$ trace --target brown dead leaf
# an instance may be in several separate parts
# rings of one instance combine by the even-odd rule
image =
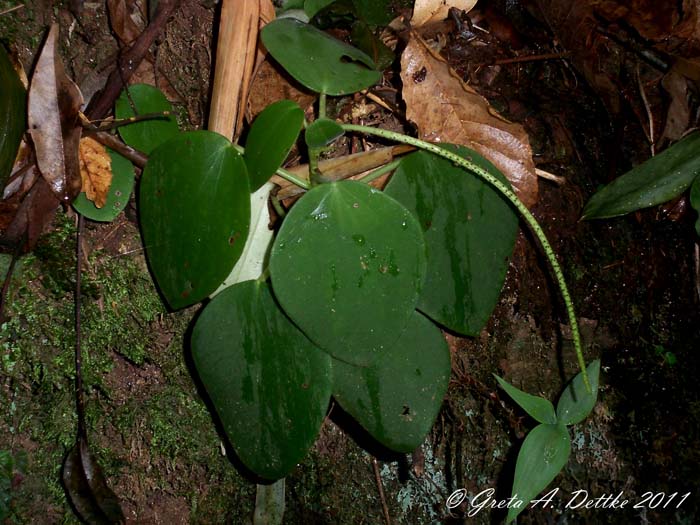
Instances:
[[[315,94],[301,86],[277,66],[272,64],[269,60],[265,60],[259,68],[252,82],[246,115],[248,122],[252,122],[255,117],[270,104],[279,100],[287,99],[296,102],[302,109],[306,109],[316,98]]]
[[[421,139],[433,142],[441,142],[465,145],[487,158],[508,178],[521,201],[529,208],[536,203],[538,192],[537,178],[528,136],[523,127],[507,120],[496,113],[485,99],[462,81],[459,77],[439,55],[434,54],[423,40],[416,34],[412,32],[410,40],[402,55],[402,67],[403,97],[407,108],[406,117],[417,125]]]
[[[439,22],[447,18],[450,8],[456,8],[463,11],[470,11],[478,1],[476,0],[416,0],[414,5],[413,14],[411,20],[411,26],[417,28],[430,23]]]
[[[60,203],[44,178],[40,177],[35,179],[34,185],[15,211],[7,210],[13,217],[1,236],[2,242],[13,244],[23,242],[23,252],[28,252],[32,250],[40,236],[51,222]]]
[[[82,130],[78,116],[83,99],[79,89],[66,75],[61,59],[56,50],[58,39],[58,24],[53,24],[40,55],[32,79],[28,96],[28,118],[29,132],[34,143],[38,166],[49,187],[61,201],[70,202],[80,192],[81,182],[79,172],[78,147]]]
[[[127,0],[107,0],[107,6],[111,25],[114,32],[123,45],[130,45],[141,33],[143,29],[134,20],[133,15],[141,15],[137,12],[133,12],[127,5]]]
[[[84,137],[80,142],[80,170],[82,182],[82,191],[86,193],[86,198],[94,203],[97,208],[102,208],[105,204],[108,192],[112,182],[111,159],[105,147],[94,139],[89,137]]]

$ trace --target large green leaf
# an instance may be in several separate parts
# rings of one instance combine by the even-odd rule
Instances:
[[[566,464],[569,457],[571,446],[570,437],[564,425],[558,425],[540,424],[529,433],[524,441],[517,458],[513,487],[512,497],[523,503],[509,508],[506,523],[510,522],[527,507],[531,500],[541,492],[553,480]]]
[[[451,369],[449,349],[440,330],[419,313],[415,311],[405,330],[397,342],[389,348],[370,367],[358,367],[335,360],[333,394],[343,409],[352,415],[374,438],[387,447],[396,451],[408,453],[419,447],[435,421],[447,389]]]
[[[532,417],[537,421],[541,423],[556,424],[557,418],[552,403],[548,400],[541,397],[529,394],[513,386],[498,376],[494,374],[499,384],[517,404],[521,407]]]
[[[335,121],[328,118],[319,118],[309,125],[305,132],[305,142],[310,150],[319,150],[329,145],[344,134],[343,128]]]
[[[128,203],[134,187],[135,177],[134,168],[130,161],[115,152],[108,150],[111,160],[112,180],[105,204],[102,208],[97,208],[93,202],[87,199],[84,192],[79,194],[72,204],[75,210],[87,218],[94,221],[109,222],[118,216],[125,208]]]
[[[557,419],[560,424],[571,425],[578,423],[584,420],[591,412],[596,403],[598,390],[600,366],[600,360],[595,360],[587,366],[587,374],[590,382],[591,392],[589,393],[585,386],[582,373],[577,374],[560,396],[557,406]]]
[[[607,218],[621,215],[668,201],[683,193],[700,173],[700,132],[694,132],[667,149],[619,177],[592,196],[584,208],[582,219]]]
[[[19,78],[3,45],[0,44],[0,95],[0,187],[4,187],[6,181],[11,172],[23,134],[26,129],[26,91]]]
[[[274,302],[267,284],[256,281],[247,281],[228,288],[214,298],[205,308],[196,322],[192,337],[193,359],[198,373],[220,419],[227,437],[241,460],[247,467],[264,478],[277,479],[284,477],[302,460],[315,440],[326,413],[330,398],[332,379],[331,358],[310,343],[286,317]]]
[[[274,58],[299,82],[310,89],[331,95],[343,95],[362,90],[378,82],[381,75],[379,71],[373,70],[374,64],[371,58],[361,51],[334,38],[314,27],[290,18],[283,18],[272,21],[264,27],[261,34],[264,45]]]
[[[425,284],[418,305],[419,309],[440,324],[460,334],[477,335],[486,323],[498,300],[517,233],[518,219],[513,210],[499,194],[483,180],[443,159],[427,152],[417,152],[405,157],[385,190],[415,214],[424,230],[428,255],[428,267]],[[456,151],[505,182],[505,177],[488,161],[473,151],[460,147]],[[445,146],[454,151],[455,146]]]
[[[126,144],[149,155],[157,147],[164,142],[178,134],[179,130],[175,117],[171,114],[173,109],[171,104],[160,90],[152,86],[144,84],[136,84],[128,87],[128,93],[123,90],[115,105],[115,116],[119,119],[125,119],[136,116],[131,102],[139,115],[168,112],[168,116],[155,118],[121,126],[118,131]]]
[[[288,100],[282,100],[272,104],[263,110],[255,119],[246,140],[244,158],[246,162],[251,183],[251,191],[255,191],[265,184],[285,160],[300,133],[304,119],[304,112],[295,102]]]
[[[247,239],[250,219],[250,193],[245,164],[241,156],[225,137],[209,131],[196,131],[181,134],[163,144],[152,153],[142,175],[139,193],[142,231],[149,263],[160,289],[170,306],[175,309],[196,303],[211,294],[229,274],[240,256]]]
[[[700,236],[700,175],[694,181],[691,187],[690,194],[690,200],[691,204],[698,214],[698,217],[695,224],[697,234]]]
[[[425,273],[425,245],[420,227],[412,214],[392,198],[360,182],[345,181],[318,185],[300,199],[287,216],[273,244],[270,261],[271,274],[274,291],[284,310],[311,340],[338,359],[352,364],[367,365],[398,339],[414,309]]]

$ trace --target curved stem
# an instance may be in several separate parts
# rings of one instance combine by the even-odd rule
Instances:
[[[378,168],[357,180],[364,183],[369,183],[375,180],[383,175],[392,171],[396,169],[400,163],[402,159],[397,159],[385,165]]]
[[[296,176],[296,175],[281,167],[274,172],[281,177],[289,182],[298,186],[306,190],[310,190],[311,186],[308,182]],[[232,144],[232,146],[236,151],[242,155],[245,153],[245,148],[237,144]]]
[[[350,124],[343,124],[343,129],[347,131],[355,131],[381,137],[398,142],[414,146],[444,158],[480,177],[497,189],[506,199],[512,203],[525,220],[539,241],[549,262],[559,287],[567,312],[571,329],[574,345],[585,386],[590,393],[591,388],[586,369],[578,326],[573,303],[560,266],[552,248],[541,227],[530,211],[519,199],[510,187],[482,168],[466,159],[435,144],[430,143],[408,136],[382,129]]]

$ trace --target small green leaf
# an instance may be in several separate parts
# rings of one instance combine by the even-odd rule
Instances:
[[[288,100],[281,100],[270,105],[257,116],[252,125],[246,140],[244,157],[248,170],[252,192],[257,191],[262,185],[266,183],[275,172],[283,163],[297,139],[304,121],[304,112],[295,102]]]
[[[498,300],[514,245],[518,227],[518,217],[498,192],[481,179],[443,159],[432,154],[420,151],[409,155],[403,159],[385,190],[387,194],[397,199],[417,217],[425,235],[428,257],[428,269],[418,308],[436,322],[458,333],[476,336],[485,325]],[[472,161],[505,182],[505,177],[487,160],[467,148],[445,145],[451,150]]]
[[[695,224],[696,232],[700,237],[700,175],[694,181],[691,187],[690,194],[690,200],[691,204],[698,214],[698,217]]]
[[[389,348],[370,367],[358,367],[334,360],[334,378],[333,395],[344,410],[351,414],[373,437],[385,446],[398,452],[411,452],[421,444],[430,430],[440,409],[448,384],[451,369],[449,348],[439,328],[415,311],[405,330],[397,342]]]
[[[374,64],[371,58],[361,51],[334,38],[314,27],[289,18],[283,18],[272,21],[263,28],[261,35],[264,45],[273,57],[300,83],[312,90],[330,95],[343,95],[362,90],[378,82],[381,76],[380,72],[373,69]]]
[[[87,199],[84,192],[79,194],[72,204],[76,211],[90,220],[104,222],[110,222],[116,218],[126,207],[134,187],[135,175],[133,166],[130,161],[113,151],[108,149],[108,152],[111,158],[112,180],[105,204],[102,208],[97,208],[93,202]]]
[[[548,400],[541,397],[529,394],[513,386],[498,376],[494,374],[499,384],[517,404],[521,407],[532,417],[540,423],[553,424],[557,424],[557,418],[552,403]]]
[[[0,187],[4,187],[5,183],[11,172],[22,137],[26,129],[26,91],[19,78],[3,45],[0,43],[0,93],[3,93],[0,97]]]
[[[332,380],[331,358],[312,345],[286,317],[273,300],[268,285],[257,281],[248,281],[228,288],[218,295],[204,308],[193,329],[192,348],[194,364],[221,422],[228,439],[242,462],[255,473],[267,479],[278,479],[287,475],[304,457],[316,439],[329,404]]]
[[[587,366],[587,371],[592,393],[588,392],[584,383],[582,373],[577,374],[560,396],[557,406],[557,419],[560,424],[571,425],[581,422],[590,414],[597,400],[600,366],[600,360],[595,360]]]
[[[179,130],[175,117],[171,114],[167,116],[137,122],[119,127],[119,133],[126,144],[146,154],[150,154],[154,149],[164,142],[178,134]],[[160,90],[152,86],[144,84],[135,84],[128,87],[128,93],[123,90],[115,105],[115,115],[117,119],[125,119],[135,116],[131,103],[135,106],[138,115],[167,112],[172,113],[173,107]]]
[[[309,125],[305,132],[305,140],[307,145],[310,150],[319,150],[329,145],[344,134],[344,130],[336,121],[326,118],[319,118]]]
[[[672,146],[621,176],[594,194],[584,208],[582,219],[607,218],[621,215],[668,201],[682,194],[700,173],[700,133],[694,132]]]
[[[567,463],[570,454],[571,444],[570,437],[565,427],[560,425],[540,424],[531,431],[527,436],[518,455],[515,472],[512,493],[513,501],[519,500],[520,504],[512,506],[509,510],[506,521],[508,523],[515,519],[541,491],[545,489],[559,473]]]
[[[420,227],[412,214],[392,198],[359,182],[343,181],[318,185],[298,201],[284,220],[271,252],[270,269],[275,294],[284,310],[311,340],[339,360],[358,365],[367,365],[397,341],[413,312],[425,273],[425,247]]]
[[[195,131],[180,134],[158,147],[151,155],[141,178],[139,197],[141,227],[149,263],[161,291],[171,308],[176,309],[193,304],[207,297],[224,281],[241,255],[248,236],[250,216],[250,193],[245,164],[242,157],[225,137],[209,131]]]
[[[326,7],[334,2],[336,0],[305,0],[303,4],[305,12],[310,19],[320,11]]]
[[[351,38],[353,44],[373,59],[376,69],[383,70],[387,68],[393,63],[395,56],[392,50],[384,44],[381,40],[370,28],[365,22],[358,21],[352,25]]]

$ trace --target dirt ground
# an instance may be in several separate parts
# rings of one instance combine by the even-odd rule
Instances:
[[[633,113],[612,121],[602,101],[564,60],[545,60],[501,65],[496,73],[472,67],[499,55],[497,42],[480,57],[465,32],[454,29],[446,35],[442,53],[461,76],[470,78],[499,111],[527,128],[538,167],[564,178],[564,184],[540,180],[540,200],[533,210],[560,258],[580,318],[586,360],[602,359],[601,392],[593,415],[572,429],[572,458],[551,486],[561,490],[550,507],[525,511],[518,523],[667,523],[690,524],[700,521],[700,403],[698,399],[700,316],[693,255],[697,241],[692,210],[678,216],[656,208],[612,220],[579,222],[582,206],[599,186],[647,157],[649,147]],[[285,524],[375,524],[385,522],[372,459],[376,456],[388,510],[394,523],[500,523],[505,513],[485,510],[475,516],[449,515],[444,503],[453,491],[462,487],[473,495],[492,487],[500,500],[509,496],[517,450],[532,422],[497,387],[492,374],[497,373],[521,389],[554,399],[577,370],[573,346],[565,326],[565,313],[534,237],[521,231],[498,307],[479,337],[465,340],[446,333],[452,351],[453,372],[447,397],[430,437],[412,457],[397,456],[379,448],[335,405],[310,456],[287,479]],[[145,267],[134,202],[113,224],[87,224],[84,296],[85,379],[91,444],[131,524],[251,523],[256,487],[231,462],[193,380],[187,341],[188,326],[198,307],[168,314]],[[62,460],[74,441],[73,358],[74,212],[62,212],[34,252],[22,258],[10,290],[9,319],[0,329],[0,352],[0,451],[8,451],[16,463],[6,497],[12,509],[5,523],[77,523],[58,479]],[[0,18],[0,38],[17,52],[28,72],[48,24],[60,21],[62,50],[69,72],[86,94],[101,84],[118,48],[102,3],[65,2],[54,4],[41,0]],[[209,0],[185,0],[159,40],[154,58],[156,79],[178,108],[182,125],[201,129],[206,116],[215,7]],[[636,502],[646,493],[691,494],[679,509],[564,510],[569,494],[586,489],[592,497],[621,493]],[[555,51],[547,41],[529,43],[540,54]],[[0,11],[15,3],[0,0]]]

